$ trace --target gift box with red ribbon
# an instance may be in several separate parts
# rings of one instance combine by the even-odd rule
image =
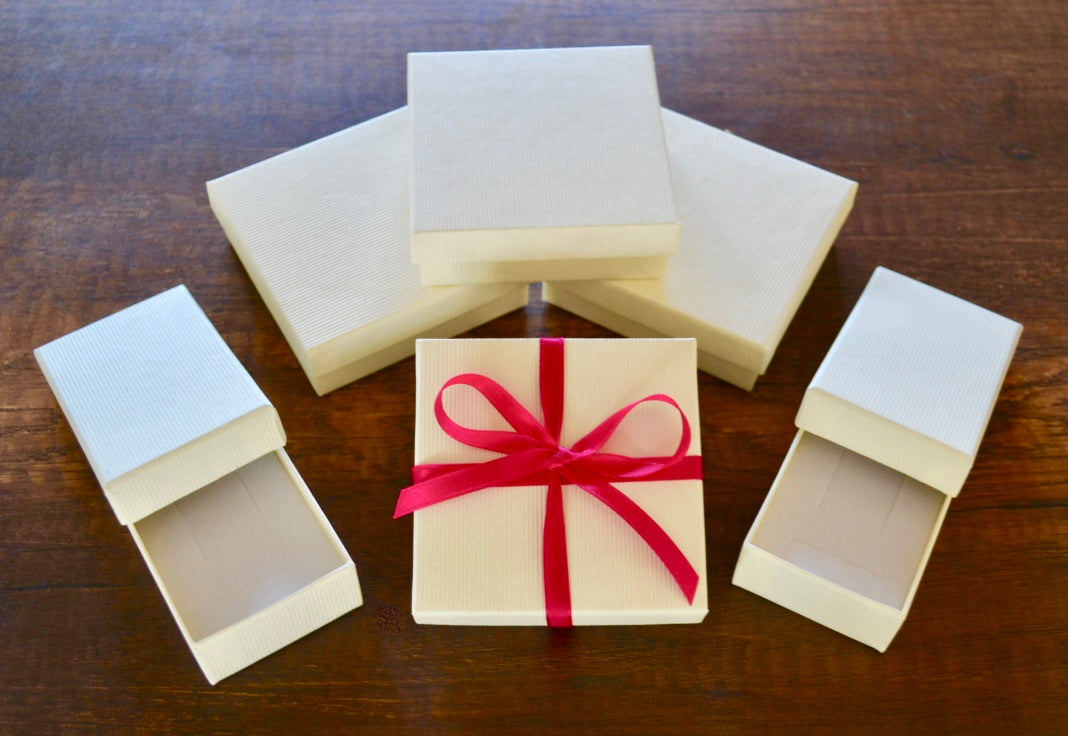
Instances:
[[[704,521],[696,373],[696,347],[694,339],[540,339],[419,340],[416,349],[416,428],[413,484],[400,492],[395,516],[414,514],[413,616],[418,623],[474,625],[551,625],[698,623],[707,613]]]

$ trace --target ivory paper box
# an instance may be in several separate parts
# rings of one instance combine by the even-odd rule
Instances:
[[[1018,323],[884,268],[877,269],[806,391],[796,422],[800,430],[744,543],[734,575],[734,583],[884,652],[904,621],[952,497],[958,493],[973,462],[1022,329]]]
[[[682,234],[679,254],[671,257],[662,280],[564,281],[545,283],[542,296],[549,302],[629,337],[694,336],[698,342],[698,368],[740,387],[750,390],[766,368],[852,206],[857,186],[854,182],[763,147],[664,108],[662,113]]]
[[[426,284],[558,279],[660,277],[668,256],[678,250],[679,233],[662,126],[652,49],[646,45],[613,47],[414,53],[408,55],[408,96],[411,131],[411,251]]]
[[[359,606],[363,600],[354,564],[283,449],[285,438],[276,411],[220,337],[183,285],[116,313],[36,349],[36,358],[120,522],[127,525],[182,633],[209,682],[213,684]]]
[[[416,337],[448,337],[527,304],[527,285],[515,283],[442,288],[425,288],[410,258],[408,222],[407,112],[402,108],[206,183],[211,205],[227,236],[318,394],[323,394],[413,354]]]
[[[401,492],[396,515],[414,512],[413,615],[418,623],[485,625],[553,625],[697,623],[707,614],[704,522],[694,344],[692,340],[501,339],[497,340],[421,340],[417,346],[415,485]]]

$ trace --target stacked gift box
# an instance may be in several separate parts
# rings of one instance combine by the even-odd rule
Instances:
[[[414,515],[413,616],[418,623],[520,625],[699,623],[708,613],[697,369],[749,390],[764,372],[854,202],[856,183],[660,107],[652,50],[638,46],[409,54],[408,105],[207,183],[211,208],[318,395],[416,354],[414,483],[400,492],[396,516]],[[182,287],[165,293],[38,349],[38,359],[121,521],[128,525],[204,673],[214,682],[361,604],[355,567],[285,453],[278,417]],[[879,268],[807,391],[796,421],[800,431],[743,547],[733,582],[881,650],[904,620],[949,503],[969,471],[1019,336],[1020,325],[895,273]],[[624,339],[446,339],[527,304],[530,283],[541,283],[544,300],[623,334]],[[112,415],[123,417],[130,440],[117,439]],[[204,394],[196,382],[206,369],[217,392]]]
[[[317,392],[324,393],[413,353],[416,338],[452,336],[527,303],[527,284],[542,281],[544,299],[629,337],[695,337],[699,368],[748,390],[762,374],[853,204],[855,183],[660,107],[652,50],[648,46],[409,54],[408,106],[207,183],[213,210]]]

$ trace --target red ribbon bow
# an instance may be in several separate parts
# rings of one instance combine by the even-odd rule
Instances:
[[[540,424],[501,384],[481,374],[460,374],[448,380],[437,393],[434,409],[437,422],[449,436],[464,444],[502,453],[502,457],[484,463],[416,465],[412,470],[414,484],[401,490],[393,518],[488,487],[546,485],[548,492],[543,537],[544,584],[547,622],[551,626],[571,626],[571,605],[562,496],[563,483],[575,484],[605,504],[634,529],[659,558],[691,605],[696,592],[699,575],[672,539],[644,510],[610,483],[627,481],[701,479],[701,457],[685,455],[691,441],[690,425],[678,404],[668,395],[653,394],[621,408],[569,448],[559,445],[563,412],[564,342],[560,337],[540,339],[539,385],[545,425]],[[644,402],[665,402],[678,412],[682,426],[678,446],[670,457],[634,457],[598,452],[630,411]],[[445,390],[454,385],[467,385],[482,394],[516,432],[471,429],[457,424],[445,412],[442,399]]]

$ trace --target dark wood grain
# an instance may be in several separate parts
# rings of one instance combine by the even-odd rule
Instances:
[[[1067,733],[1068,718],[1068,6],[1059,0],[842,1],[514,2],[136,2],[71,0],[0,3],[0,396],[0,733],[473,733]],[[413,361],[406,360],[323,398],[316,397],[208,208],[204,181],[404,104],[406,51],[606,44],[653,43],[664,105],[859,181],[857,204],[765,376],[750,394],[700,374],[710,610],[701,626],[545,629],[422,627],[409,620],[411,522],[389,519],[412,454]],[[281,412],[290,453],[358,565],[366,599],[364,607],[213,687],[206,685],[125,529],[117,524],[31,355],[31,348],[182,281]],[[950,510],[907,622],[887,653],[882,655],[729,584],[740,545],[792,439],[794,414],[808,382],[875,266],[881,263],[1024,323],[1023,337],[970,479]],[[612,334],[535,299],[531,305],[475,330],[479,336]]]

